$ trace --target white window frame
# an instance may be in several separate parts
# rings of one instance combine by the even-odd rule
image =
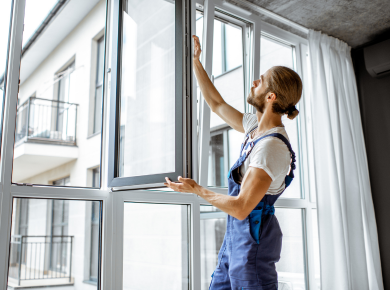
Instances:
[[[110,69],[105,69],[102,118],[101,171],[101,189],[91,188],[18,185],[11,183],[13,159],[15,124],[21,52],[22,37],[25,5],[25,0],[13,1],[13,10],[6,89],[0,174],[0,195],[1,201],[0,226],[0,288],[6,289],[7,279],[13,198],[37,198],[102,201],[102,232],[101,241],[100,276],[98,280],[98,289],[123,289],[123,231],[124,203],[128,201],[137,202],[177,204],[188,205],[190,214],[189,227],[189,255],[188,259],[189,279],[189,289],[200,289],[201,272],[200,247],[200,206],[210,204],[193,194],[185,194],[167,191],[139,190],[130,190],[123,188],[117,192],[107,186],[108,182],[107,173],[109,153],[108,149],[109,135],[107,121],[110,117],[110,98],[115,97],[110,94],[111,90]],[[191,6],[192,34],[196,34],[195,15],[196,3],[204,6],[204,28],[203,55],[206,72],[211,76],[212,66],[212,42],[214,8],[217,7],[239,17],[253,23],[253,43],[246,49],[256,52],[260,52],[260,38],[263,31],[292,44],[296,47],[297,69],[305,84],[308,78],[306,67],[307,40],[261,21],[259,16],[253,13],[249,15],[224,5],[222,0],[187,0]],[[316,204],[310,201],[309,191],[308,162],[301,153],[298,162],[304,165],[305,171],[301,173],[304,199],[280,198],[276,203],[276,207],[303,209],[305,267],[307,289],[316,289],[312,224],[312,211],[316,208]],[[192,132],[192,160],[199,160],[192,164],[194,178],[203,186],[207,186],[210,127],[203,124],[210,124],[210,110],[205,101],[201,98],[199,128],[199,144],[197,133],[197,124],[196,85],[192,85],[192,90]],[[111,58],[113,19],[114,4],[119,0],[107,0],[107,6],[105,68],[112,68]],[[242,5],[304,31],[305,29],[283,18],[243,0],[235,0]],[[254,53],[248,78],[249,84],[260,75],[260,53]],[[300,140],[305,140],[300,146],[304,152],[308,145],[305,136],[305,122],[300,121]],[[300,109],[300,118],[305,121],[305,109]],[[227,189],[213,188],[215,192],[227,193]],[[305,88],[301,102],[305,103]],[[192,74],[192,84],[196,82]],[[190,54],[192,50],[189,44]]]

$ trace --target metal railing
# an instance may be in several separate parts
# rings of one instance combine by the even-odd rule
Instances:
[[[59,101],[33,97],[29,97],[28,100],[19,106],[17,112],[16,126],[15,143],[22,140],[27,141],[29,140],[57,142],[75,145],[76,141],[77,104]]]
[[[17,279],[19,286],[22,280],[35,280],[50,279],[65,278],[72,282],[72,260],[73,240],[74,236],[27,236],[15,235],[11,237],[9,276],[11,278]]]

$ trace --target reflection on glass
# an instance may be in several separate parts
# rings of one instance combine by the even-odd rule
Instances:
[[[293,56],[295,47],[286,45],[264,36],[261,36],[261,51],[260,70],[260,74],[264,74],[269,69],[274,66],[286,66],[296,71],[295,64],[295,60]],[[284,198],[301,198],[300,175],[300,167],[298,135],[298,125],[297,120],[299,116],[293,120],[288,119],[286,114],[282,118],[282,119],[292,147],[296,155],[296,170],[294,170],[294,180],[281,196]]]
[[[214,271],[218,261],[218,253],[222,244],[224,237],[226,229],[226,220],[227,214],[221,211],[213,206],[200,206],[200,235],[201,243],[201,290],[208,290],[211,280],[211,275]]]
[[[282,249],[280,261],[276,264],[276,268],[278,275],[279,288],[286,289],[297,289],[302,290],[306,289],[305,271],[304,262],[303,241],[302,218],[302,210],[298,209],[276,208],[275,214],[279,222],[283,234],[282,245]]]
[[[141,2],[125,1],[123,16],[123,35],[121,65],[121,83],[120,140],[119,161],[123,160],[123,168],[119,168],[119,177],[124,176],[128,177],[171,172],[175,171],[175,3],[163,0],[147,0]]]
[[[187,290],[189,286],[188,265],[188,253],[189,249],[188,240],[188,213],[187,206],[183,205],[161,204],[133,203],[128,202],[124,204],[124,234],[123,265],[123,289],[129,290],[138,289],[156,289],[165,290],[178,289]]]
[[[100,238],[99,234],[100,224],[99,214],[100,210],[100,202],[87,201],[14,198],[13,203],[13,208],[9,266],[8,287],[17,287],[42,289],[47,287],[64,286],[68,289],[97,289],[99,252],[98,251]],[[91,210],[98,218],[91,221]],[[90,281],[87,287],[84,281]],[[84,275],[90,272],[94,275]]]
[[[228,187],[227,180],[227,175],[229,170],[236,161],[238,159],[242,142],[245,135],[233,129],[229,129],[225,128],[227,129],[215,132],[211,134],[210,150],[209,155],[208,186],[224,187]]]
[[[104,1],[74,1],[40,0],[26,0],[22,55],[20,67],[20,84],[18,97],[12,182],[51,185],[61,185],[54,182],[65,177],[69,177],[69,182],[63,186],[91,187],[90,169],[100,166],[100,149],[101,139],[99,135],[91,136],[94,132],[100,132],[101,117],[99,109],[94,106],[96,97],[98,103],[101,103],[102,89],[96,83],[102,83],[103,73],[101,60],[104,55],[104,45],[99,45],[99,40],[104,34],[106,7]]]

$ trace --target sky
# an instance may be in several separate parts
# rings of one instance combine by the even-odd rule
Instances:
[[[26,0],[26,5],[24,22],[23,45],[28,41],[55,5],[59,0]],[[0,76],[4,74],[6,62],[8,41],[9,35],[10,20],[11,4],[12,0],[2,0],[0,3]]]

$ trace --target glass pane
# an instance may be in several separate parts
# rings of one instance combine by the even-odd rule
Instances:
[[[101,137],[97,136],[90,138],[95,123],[93,116],[94,111],[96,79],[103,79],[100,61],[96,56],[97,50],[104,55],[104,46],[100,51],[96,45],[90,45],[96,41],[96,35],[101,35],[105,28],[106,6],[105,1],[74,1],[42,0],[26,0],[23,40],[23,49],[20,67],[20,88],[18,97],[12,182],[17,183],[87,187],[91,186],[89,176],[91,167],[100,166]],[[65,184],[58,184],[54,181],[69,175],[69,182]],[[96,131],[100,131],[101,121],[96,122]],[[102,91],[97,93],[101,102]],[[93,72],[89,68],[95,68]]]
[[[227,103],[243,113],[245,110],[244,82],[243,59],[243,54],[242,27],[225,23],[215,19],[214,24],[213,64],[214,85]],[[216,114],[211,112],[210,128],[211,132],[211,142],[210,142],[208,186],[227,187],[227,175],[230,168],[238,158],[240,146],[245,135],[232,129]]]
[[[124,204],[124,239],[123,268],[123,289],[158,289],[162,290],[181,289],[189,289],[188,255],[189,247],[188,235],[189,231],[188,210],[186,205],[131,203],[129,202]]]
[[[319,243],[318,224],[317,213],[317,209],[313,209],[312,212],[313,221],[312,219],[313,231],[313,238],[314,252],[315,272],[316,289],[319,290],[321,289],[320,272],[320,262]]]
[[[263,36],[261,38],[261,51],[260,74],[264,74],[269,69],[274,66],[286,66],[296,71],[294,52],[295,48],[292,46],[288,46],[267,37]],[[293,120],[288,119],[286,114],[282,118],[282,119],[292,147],[296,155],[296,170],[294,170],[294,175],[295,177],[293,181],[283,194],[282,197],[287,198],[301,198],[300,173],[299,153],[298,132],[298,124],[297,120],[299,116]]]
[[[243,61],[243,52],[242,29],[241,27],[223,23],[215,18],[214,23],[213,63],[214,84],[218,91],[226,102],[241,112],[245,112],[244,80]],[[210,126],[212,131],[218,126],[226,124],[218,115],[212,112],[211,115]]]
[[[230,169],[236,161],[238,159],[242,142],[244,137],[244,134],[233,129],[226,129],[216,133],[212,133],[210,145],[209,160],[208,182],[208,186],[224,187],[228,187],[227,175]]]
[[[225,67],[226,71],[231,70],[240,66],[242,66],[243,61],[242,48],[243,50],[242,41],[238,41],[242,38],[242,33],[241,29],[236,26],[233,26],[228,24],[224,24],[225,30],[225,63],[226,61]]]
[[[223,241],[226,229],[226,220],[227,214],[221,211],[213,206],[200,206],[200,228],[201,250],[201,290],[208,290],[211,280],[211,275],[214,271],[217,265],[218,259],[218,254]]]
[[[94,261],[94,266],[98,266],[99,257],[100,221],[99,215],[100,209],[100,202],[73,200],[61,200],[14,198],[13,203],[13,208],[9,266],[8,287],[13,289],[18,287],[40,289],[48,287],[63,286],[67,289],[83,289],[87,287],[85,281],[91,278],[84,273],[92,272],[89,261]],[[97,218],[90,220],[92,203],[95,207],[93,211]],[[88,288],[97,290],[97,285],[89,284]],[[97,281],[98,274],[97,267],[93,272]],[[85,243],[91,239],[91,243]]]
[[[148,0],[140,2],[125,1],[123,16],[123,34],[121,64],[121,80],[120,93],[121,97],[120,122],[120,134],[119,167],[119,177],[130,177],[163,173],[175,171],[175,6],[173,2],[162,0]]]
[[[11,17],[11,7],[12,1],[2,1],[0,4],[0,28],[1,26],[0,33],[0,118],[1,116],[0,125],[0,141],[2,136],[3,114],[3,108],[5,89],[6,66],[8,57],[8,52],[9,36]],[[1,148],[1,142],[0,145]]]
[[[279,288],[284,289],[299,289],[303,290],[306,289],[305,271],[303,245],[302,214],[302,210],[300,209],[276,208],[275,214],[278,219],[283,234],[282,245],[282,249],[280,261],[276,265],[278,276]]]

